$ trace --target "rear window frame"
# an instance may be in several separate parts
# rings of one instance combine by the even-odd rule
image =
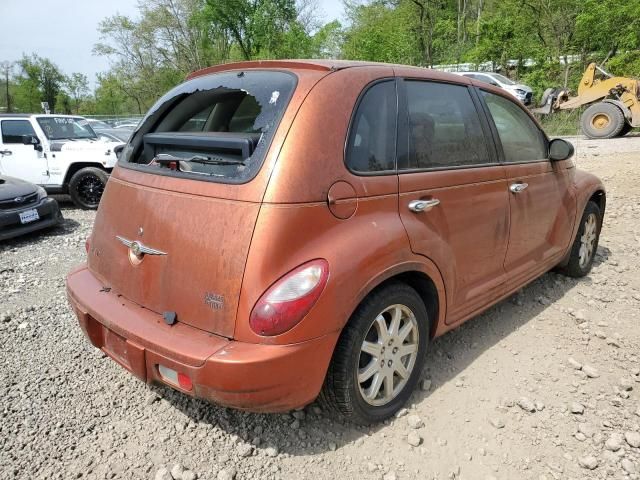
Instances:
[[[373,177],[397,175],[398,169],[398,137],[401,105],[399,85],[397,76],[386,76],[374,80],[364,86],[360,92],[351,112],[349,123],[343,148],[343,163],[346,169],[353,175],[363,177]],[[396,115],[395,128],[393,133],[394,149],[394,168],[385,170],[373,171],[359,171],[351,168],[348,161],[349,147],[349,142],[353,132],[356,127],[355,122],[359,108],[367,93],[374,87],[379,84],[389,82],[394,84],[396,99]]]
[[[254,180],[262,170],[266,159],[271,149],[275,137],[282,124],[282,120],[289,108],[298,88],[299,78],[295,72],[288,70],[273,68],[246,68],[244,69],[231,69],[194,77],[176,86],[175,89],[188,83],[223,74],[258,72],[263,73],[267,72],[285,74],[293,80],[289,96],[281,96],[280,98],[287,101],[276,118],[275,127],[265,146],[264,154],[248,177],[239,180],[229,177],[195,175],[191,173],[167,169],[149,168],[148,164],[135,163],[123,159],[121,154],[116,166],[148,174],[217,184],[234,185],[245,185]],[[172,97],[167,98],[163,104],[158,103],[172,90],[170,90],[149,109],[125,145],[125,149],[130,146],[133,141],[137,139],[140,133],[140,128],[144,126],[149,116],[153,114],[167,102],[173,101],[182,94],[178,92]],[[174,105],[158,117],[150,130],[144,133],[181,133],[179,132],[156,132],[155,129],[173,109]],[[138,147],[144,148],[143,139]],[[195,90],[188,95],[196,92]]]

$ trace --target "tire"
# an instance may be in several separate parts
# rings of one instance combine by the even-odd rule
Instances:
[[[633,127],[628,123],[626,121],[621,131],[618,136],[618,137],[622,137],[628,134],[632,129]]]
[[[363,300],[343,330],[334,352],[319,399],[324,406],[350,421],[364,425],[380,422],[392,416],[406,403],[414,389],[423,369],[430,331],[429,318],[423,301],[414,289],[403,283],[391,283],[376,290]],[[381,323],[388,329],[396,312],[400,314],[399,332],[406,328],[409,333],[405,339],[387,337],[383,340],[380,335]],[[377,357],[362,350],[366,339],[369,346],[374,346]],[[377,372],[368,377],[363,374],[362,381],[358,381],[358,371],[362,374],[373,371]],[[416,348],[415,354],[407,353],[401,357],[401,347],[408,352]],[[398,372],[398,365],[405,371],[404,378]],[[377,380],[378,390],[373,386]],[[386,366],[380,367],[379,360]],[[384,322],[378,321],[382,317]],[[395,340],[395,345],[390,340]]]
[[[73,175],[69,183],[69,194],[75,205],[85,210],[93,209],[97,209],[103,192],[108,179],[108,175],[105,171],[95,167],[87,167],[79,170]]]
[[[559,268],[559,272],[567,276],[575,278],[583,277],[589,273],[592,267],[598,245],[602,222],[602,215],[599,207],[595,202],[589,201],[586,206],[582,217],[580,221],[580,225],[570,252],[568,263],[564,266]],[[582,259],[583,247],[587,249],[588,257]],[[585,232],[591,228],[595,229],[592,234],[585,237]],[[591,242],[591,250],[587,247],[585,242]],[[595,222],[590,228],[591,221]]]
[[[540,103],[540,107],[544,107],[549,99],[549,97],[553,97],[557,96],[557,94],[560,90],[560,88],[547,88],[543,93]],[[556,99],[552,98],[552,101]]]
[[[604,102],[599,102],[588,107],[583,113],[581,117],[581,127],[584,134],[588,137],[594,139],[604,139],[613,138],[619,135],[626,123],[624,115],[620,108],[610,103]]]

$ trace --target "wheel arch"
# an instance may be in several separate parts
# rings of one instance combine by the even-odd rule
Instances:
[[[71,179],[78,171],[88,167],[97,168],[106,172],[110,174],[112,169],[105,168],[102,164],[95,162],[78,162],[70,165],[66,172],[65,177],[63,183],[67,188]]]
[[[438,270],[434,265],[412,262],[390,268],[373,279],[362,289],[348,318],[346,324],[363,300],[375,291],[390,283],[399,282],[405,283],[415,289],[425,305],[429,319],[430,338],[436,337],[439,325],[443,325],[446,312],[446,298],[443,281]]]
[[[606,191],[601,181],[593,175],[579,170],[579,174],[576,177],[577,204],[576,215],[570,242],[567,248],[563,259],[558,266],[562,267],[567,265],[572,246],[578,233],[580,222],[588,201],[594,201],[600,209],[601,215],[601,220],[600,228],[602,228],[606,206]]]
[[[598,205],[600,209],[601,217],[603,220],[606,207],[606,192],[601,188],[593,192],[587,201],[592,201]],[[585,205],[586,208],[586,202]],[[583,209],[584,211],[584,206]]]
[[[622,112],[624,116],[626,121],[631,124],[632,118],[631,112],[630,110],[622,101],[613,99],[605,99],[601,101],[603,102],[601,103],[608,103],[617,106]]]

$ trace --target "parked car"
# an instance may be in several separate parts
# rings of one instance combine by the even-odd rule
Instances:
[[[125,128],[111,128],[107,129],[94,129],[95,132],[98,138],[99,139],[106,142],[123,143],[127,142],[133,130]]]
[[[519,84],[500,74],[491,72],[456,72],[460,75],[478,80],[504,89],[526,105],[530,105],[532,103],[533,95],[533,90],[528,86],[523,84]]]
[[[86,209],[93,209],[97,207],[109,175],[117,160],[114,149],[123,143],[98,141],[96,134],[84,118],[75,116],[55,115],[0,114],[0,174],[13,176],[43,186],[47,192],[69,194],[76,205]]]
[[[89,118],[86,119],[89,124],[94,130],[101,129],[109,129],[113,128],[111,125],[103,121],[95,119]]]
[[[113,128],[118,129],[124,128],[125,129],[134,129],[138,126],[139,122],[139,120],[133,119],[129,119],[131,120],[126,120],[115,122]]]
[[[16,178],[5,176],[0,176],[0,241],[54,226],[59,224],[63,218],[56,200],[48,197],[46,192],[43,188],[33,184]]]
[[[160,99],[124,149],[106,189],[87,247],[87,263],[67,276],[67,294],[83,330],[92,343],[144,382],[166,384],[184,393],[241,409],[271,412],[299,408],[318,398],[351,421],[366,423],[388,419],[407,401],[421,374],[430,340],[466,321],[555,267],[573,278],[588,274],[594,260],[605,207],[605,190],[599,178],[575,168],[572,145],[561,139],[549,140],[526,108],[503,90],[472,79],[420,68],[334,61],[261,61],[218,66],[199,71]],[[210,112],[199,133],[189,119]]]

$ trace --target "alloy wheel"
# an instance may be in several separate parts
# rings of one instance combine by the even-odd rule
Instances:
[[[590,213],[585,220],[583,232],[581,237],[581,241],[579,253],[579,266],[583,268],[588,265],[594,255],[597,233],[597,219],[595,213]]]
[[[76,188],[79,198],[86,204],[90,206],[97,206],[104,191],[104,185],[102,181],[98,176],[91,174],[87,174],[80,179]]]
[[[369,404],[375,406],[383,406],[392,401],[403,389],[410,377],[415,365],[418,353],[419,341],[419,332],[417,320],[415,314],[405,305],[396,304],[388,307],[377,316],[372,323],[362,343],[359,355],[357,378],[359,389],[363,399]]]

